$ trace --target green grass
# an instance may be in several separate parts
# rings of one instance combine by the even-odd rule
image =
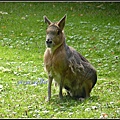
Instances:
[[[110,2],[76,2],[72,3],[68,2],[50,2],[14,2],[2,3],[1,1],[0,6],[0,73],[0,118],[101,118],[101,116],[107,115],[107,118],[120,118],[120,10],[119,8],[120,4],[115,2],[114,3]],[[54,87],[52,84],[52,97],[50,102],[46,102],[45,100],[47,96],[47,75],[44,70],[43,59],[43,55],[46,48],[45,46],[46,26],[44,22],[43,17],[45,15],[52,21],[57,21],[62,18],[67,13],[67,17],[65,29],[66,40],[67,44],[73,47],[89,60],[93,66],[97,69],[98,79],[97,83],[91,93],[91,97],[83,102],[77,101],[72,99],[65,95],[65,90],[63,100],[59,100],[58,95],[58,87]],[[42,79],[44,79],[44,83],[41,83]]]

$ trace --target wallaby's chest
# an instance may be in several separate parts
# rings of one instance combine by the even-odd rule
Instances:
[[[53,55],[52,55],[48,52],[45,56],[45,62],[44,60],[46,69],[48,72],[52,72],[53,74],[56,73],[61,73],[65,70],[67,66],[67,62],[66,55],[65,51],[62,50],[62,51],[57,52]]]

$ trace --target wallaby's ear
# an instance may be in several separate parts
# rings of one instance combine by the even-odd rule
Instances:
[[[65,25],[66,13],[63,18],[58,22],[58,25],[61,29],[62,31]]]
[[[43,16],[44,20],[44,22],[48,24],[49,26],[52,22],[45,16]]]

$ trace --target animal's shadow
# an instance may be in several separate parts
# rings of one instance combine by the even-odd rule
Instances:
[[[49,104],[54,106],[52,106],[54,110],[55,108],[56,110],[56,106],[58,106],[59,111],[68,111],[71,106],[73,107],[77,106],[81,104],[85,105],[85,104],[93,102],[98,101],[99,97],[100,96],[92,96],[82,101],[79,100],[68,95],[64,95],[63,98],[64,99],[60,99],[59,100],[58,95],[54,95],[50,100],[48,103]]]

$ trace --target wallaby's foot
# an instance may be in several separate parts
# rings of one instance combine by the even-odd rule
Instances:
[[[48,96],[45,101],[48,102],[50,101],[50,98]]]
[[[46,102],[49,102],[50,100],[48,98],[44,101]]]

